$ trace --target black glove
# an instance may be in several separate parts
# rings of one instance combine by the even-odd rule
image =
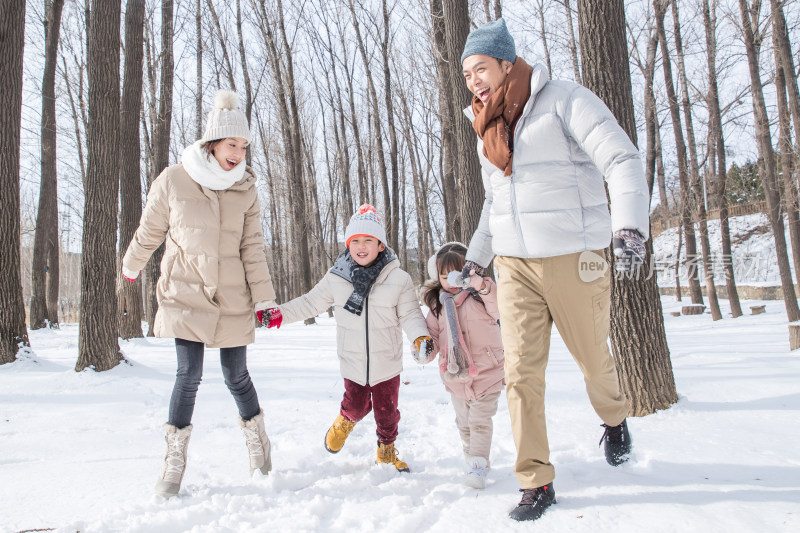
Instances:
[[[473,269],[476,275],[481,277],[485,277],[485,268],[472,261],[468,260],[467,259],[461,273],[461,277],[465,283],[468,283],[467,279],[468,280],[472,274]]]
[[[636,230],[630,229],[623,229],[613,233],[612,245],[615,257],[616,257],[615,266],[616,271],[626,273],[634,272],[639,269],[644,262],[646,253],[644,244],[645,240],[643,236]]]

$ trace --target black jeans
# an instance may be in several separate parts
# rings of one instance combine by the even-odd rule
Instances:
[[[170,401],[168,423],[180,429],[188,426],[191,422],[197,392],[202,376],[205,344],[204,343],[175,338],[178,366],[177,367],[176,379]],[[220,359],[225,383],[235,400],[242,419],[249,420],[259,414],[260,408],[256,391],[252,383],[246,364],[246,346],[220,348]]]

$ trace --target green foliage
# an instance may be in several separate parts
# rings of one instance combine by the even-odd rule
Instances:
[[[759,169],[758,163],[754,161],[747,161],[741,166],[736,164],[732,164],[727,173],[726,193],[727,199],[729,205],[753,203],[765,200]]]

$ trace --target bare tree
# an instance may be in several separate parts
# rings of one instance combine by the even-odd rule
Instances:
[[[459,0],[443,0],[444,16],[451,95],[451,114],[456,143],[457,204],[461,223],[461,240],[466,243],[477,229],[483,203],[484,194],[479,161],[474,155],[477,145],[476,134],[469,121],[465,119],[460,107],[471,101],[472,96],[463,80],[462,67],[460,59],[469,30],[469,16],[467,3]]]
[[[762,182],[769,211],[769,217],[775,243],[777,260],[788,320],[792,322],[800,319],[800,312],[789,265],[784,226],[777,186],[775,162],[769,126],[769,119],[764,98],[759,66],[759,50],[764,37],[762,31],[757,33],[761,1],[757,0],[750,6],[746,0],[739,0],[742,28],[749,69],[759,157],[763,171]]]
[[[659,294],[655,276],[644,276],[637,279],[612,280],[611,333],[610,337],[621,385],[630,402],[632,416],[643,416],[668,407],[678,401],[664,326]],[[580,43],[584,84],[606,103],[632,141],[637,142],[626,38],[623,0],[578,0]],[[647,240],[648,257],[652,257],[652,240]]]
[[[447,47],[442,0],[430,0],[430,7],[432,23],[432,48],[436,66],[438,89],[438,114],[440,122],[442,149],[442,161],[441,184],[446,223],[446,240],[451,241],[459,240],[461,236],[461,222],[457,202],[456,173],[458,151],[454,131],[454,121],[463,120],[460,116],[454,114],[456,106],[452,102],[452,90],[449,72],[449,51]]]
[[[550,48],[548,44],[547,35],[547,28],[545,18],[545,0],[536,0],[536,8],[539,17],[541,42],[544,51],[547,70],[548,70],[548,74],[552,75],[552,68]]]
[[[203,37],[202,14],[202,0],[196,0],[195,11],[196,63],[195,120],[195,138],[200,139],[203,133]]]
[[[120,1],[107,0],[94,3],[88,35],[89,112],[87,182],[83,223],[81,269],[81,291],[79,337],[79,353],[75,371],[81,371],[88,367],[101,372],[114,367],[122,360],[117,340],[116,307],[115,281],[116,275],[117,204],[119,187],[120,66]]]
[[[681,200],[680,204],[682,223],[685,234],[687,273],[692,304],[703,304],[703,297],[699,282],[697,246],[694,225],[693,209],[694,201],[688,170],[688,162],[684,137],[681,124],[680,111],[674,84],[668,46],[663,22],[667,4],[669,0],[653,0],[656,23],[660,43],[665,84],[676,147],[678,173],[681,191]]]
[[[570,55],[572,62],[574,81],[577,83],[582,83],[580,68],[578,57],[578,48],[575,36],[572,14],[573,10],[571,6],[571,0],[561,0],[565,10],[566,23],[567,21],[569,36],[569,45]]]
[[[0,14],[0,53],[3,59],[0,63],[0,92],[4,97],[4,105],[0,107],[0,153],[5,154],[0,160],[0,188],[3,192],[4,201],[0,203],[0,244],[5,253],[0,253],[0,293],[5,301],[0,308],[0,364],[14,362],[19,348],[29,345],[25,316],[20,270],[20,157],[24,35],[26,2],[22,0],[10,0],[5,2]]]
[[[48,325],[52,328],[58,328],[59,258],[57,187],[56,126],[55,85],[57,58],[63,0],[54,0],[46,2],[45,37],[45,61],[42,88],[41,151],[41,175],[39,201],[32,264],[32,292],[30,308],[30,329],[38,329]]]
[[[671,4],[672,10],[675,45],[682,99],[681,103],[684,115],[687,142],[688,142],[690,170],[690,180],[697,203],[701,249],[707,294],[713,320],[718,320],[722,318],[714,282],[714,269],[711,259],[706,207],[704,202],[705,192],[702,185],[697,153],[689,92],[689,85],[686,73],[678,5],[677,0],[673,0]],[[668,61],[667,50],[663,50],[664,60]]]
[[[174,70],[173,40],[173,0],[163,0],[161,6],[161,68],[157,114],[152,120],[153,165],[148,176],[148,191],[157,177],[169,164],[169,150],[171,130]],[[146,274],[146,287],[148,332],[146,336],[155,336],[154,325],[158,306],[156,284],[161,275],[160,264],[165,248],[163,243],[152,254],[145,268]]]
[[[142,201],[140,162],[141,156],[139,118],[141,110],[143,71],[143,41],[145,0],[129,0],[126,5],[125,20],[125,59],[120,121],[120,160],[119,169],[120,191],[120,220],[118,259],[120,265],[123,256],[137,229],[142,209]],[[117,295],[119,334],[123,339],[142,337],[142,328],[143,306],[141,277],[132,283],[122,278],[121,268],[118,268],[117,287]]]
[[[733,319],[740,316],[742,312],[735,280],[732,258],[732,250],[728,212],[728,203],[726,195],[726,157],[717,79],[716,0],[713,9],[708,0],[703,0],[703,16],[705,32],[707,57],[707,68],[709,76],[707,102],[709,113],[708,168],[715,177],[715,196],[719,210],[721,243],[727,293]]]

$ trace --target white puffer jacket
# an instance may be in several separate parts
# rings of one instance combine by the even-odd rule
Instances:
[[[483,143],[479,137],[477,149],[482,169],[485,199],[479,225],[470,243],[466,258],[484,266],[496,255],[526,258],[548,257],[608,247],[613,230],[636,229],[647,239],[649,232],[649,194],[639,153],[610,111],[599,98],[583,86],[567,81],[549,80],[545,67],[536,64],[531,77],[531,95],[515,128],[512,175],[507,177],[483,155]],[[604,175],[608,183],[611,205],[610,215],[603,180]],[[471,121],[475,118],[469,106],[463,111]]]
[[[353,283],[330,270],[315,287],[306,294],[279,306],[285,324],[316,316],[334,305],[334,312],[337,325],[337,348],[342,376],[361,385],[375,385],[399,375],[403,368],[402,364],[403,344],[401,327],[410,341],[422,336],[428,336],[427,326],[410,276],[399,267],[399,262],[396,258],[385,266],[376,279],[365,301],[361,315],[357,315],[343,308],[353,291]]]

